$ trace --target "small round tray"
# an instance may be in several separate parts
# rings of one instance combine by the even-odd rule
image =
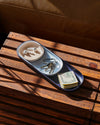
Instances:
[[[57,56],[49,50],[37,42],[35,41],[29,40],[31,41],[27,41],[23,43],[18,47],[17,52],[19,57],[25,61],[30,65],[34,67],[35,69],[42,73],[46,75],[50,75],[51,76],[56,74],[62,69],[63,65],[63,61]],[[26,60],[21,53],[23,53],[20,51],[24,49],[22,48],[28,47],[25,45],[31,45],[29,44],[34,45],[32,44],[37,44],[43,48],[44,52],[42,56],[40,56],[42,57],[36,60],[32,60],[34,61],[30,60]]]

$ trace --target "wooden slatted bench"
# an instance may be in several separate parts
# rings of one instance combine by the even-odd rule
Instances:
[[[0,123],[5,124],[33,124],[39,125],[41,124],[46,125],[44,124],[71,125],[90,125],[88,124],[96,125],[100,125],[100,118],[99,120],[100,112],[100,58],[100,54],[98,53],[82,49],[54,42],[37,38],[16,33],[10,32],[2,47],[0,51]],[[17,47],[23,42],[29,40],[34,40],[39,42],[48,48],[64,60],[66,60],[72,65],[80,71],[85,77],[84,83],[77,91],[71,92],[65,92],[56,88],[50,83],[43,78],[38,74],[32,70],[21,61],[18,57],[16,51]]]

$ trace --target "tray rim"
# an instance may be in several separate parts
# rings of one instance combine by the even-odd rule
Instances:
[[[48,80],[56,86],[61,89],[65,91],[74,91],[78,89],[83,83],[84,79],[84,77],[81,73],[82,72],[80,72],[76,69],[78,71],[81,75],[82,79],[83,79],[79,85],[75,87],[67,89],[60,88],[62,87],[55,84],[57,84],[58,83],[54,83],[56,82],[51,79],[47,77],[51,75],[47,75],[41,72],[34,67],[33,66],[30,62],[29,64],[29,61],[23,58],[21,58],[23,57],[19,55],[18,51],[20,47],[21,46],[26,42],[33,41],[37,43],[43,47],[44,48],[45,48],[50,51],[49,49],[48,49],[38,42],[33,40],[29,40],[27,41],[26,41],[20,44],[17,48],[17,54],[29,67],[39,73],[45,78]],[[74,69],[75,69],[75,68],[68,63],[69,62],[63,60],[57,55],[52,52],[50,53],[52,53],[62,60],[63,63],[67,62],[66,63],[67,67],[69,65]],[[75,71],[71,69],[70,69],[68,70],[71,71]],[[54,73],[54,75],[55,75],[55,74]],[[76,74],[75,73],[75,75],[76,75]],[[79,79],[79,78],[78,77],[78,79]]]

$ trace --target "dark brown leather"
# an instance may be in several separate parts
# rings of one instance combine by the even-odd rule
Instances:
[[[21,0],[0,0],[0,20],[2,28],[5,32],[13,31],[33,35],[44,38],[61,42],[71,41],[76,42],[82,42],[85,40],[82,38],[86,38],[93,42],[96,40],[100,41],[100,1],[96,0],[87,0],[89,1],[81,0],[74,0],[76,1],[70,0]]]

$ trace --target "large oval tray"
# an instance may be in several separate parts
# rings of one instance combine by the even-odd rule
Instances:
[[[68,62],[63,60],[56,55],[48,49],[39,43],[35,41],[32,42],[35,42],[41,45],[44,49],[44,54],[39,60],[35,61],[29,61],[24,58],[23,57],[19,52],[20,48],[24,45],[24,43],[32,41],[31,42],[33,41],[31,40],[29,41],[27,41],[21,44],[17,49],[17,53],[18,55],[25,63],[26,64],[32,69],[41,74],[42,74],[42,76],[54,85],[59,88],[64,90],[65,91],[73,91],[79,88],[82,84],[84,80],[84,78],[82,74],[76,69],[69,64]],[[67,71],[73,71],[76,76],[78,80],[78,85],[79,86],[68,89],[65,89],[61,88],[58,78],[58,76],[56,76],[60,73],[63,73]],[[52,61],[52,59],[56,61],[56,66],[53,72],[51,73],[48,71],[44,71],[46,70],[42,68],[46,62],[48,64],[49,62],[47,61]]]

